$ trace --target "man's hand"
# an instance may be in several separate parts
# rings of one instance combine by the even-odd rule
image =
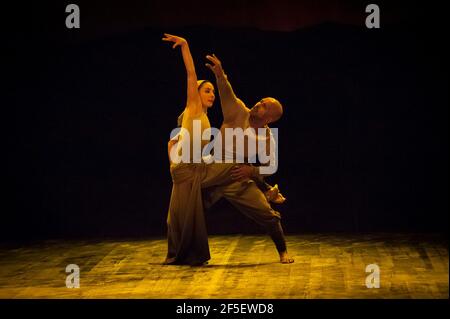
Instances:
[[[253,175],[253,167],[249,165],[244,165],[246,164],[242,165],[236,166],[231,170],[231,176],[233,180],[237,181],[241,181],[249,179],[251,179]]]
[[[210,61],[211,61],[213,65],[212,65],[208,63],[204,64],[216,75],[214,76],[219,77],[224,76],[224,72],[222,68],[221,61],[214,55],[216,54],[212,54],[212,57],[211,55],[207,55],[206,58]]]
[[[163,41],[172,42],[175,44],[171,47],[174,48],[175,48],[180,45],[182,47],[187,44],[187,43],[186,39],[173,35],[165,33],[164,34],[165,38],[162,38]]]

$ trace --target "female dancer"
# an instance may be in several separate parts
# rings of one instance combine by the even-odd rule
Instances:
[[[201,182],[205,172],[205,163],[194,163],[191,159],[190,163],[171,163],[170,168],[173,184],[167,221],[168,229],[168,252],[165,262],[167,264],[181,264],[200,265],[206,263],[210,257],[206,226],[204,218],[201,194]],[[192,145],[193,131],[193,124],[195,120],[201,125],[201,132],[210,127],[210,123],[206,114],[208,108],[212,106],[215,99],[214,88],[210,81],[198,81],[193,60],[186,40],[180,37],[165,33],[162,40],[173,43],[173,48],[180,46],[187,74],[187,102],[181,119],[181,127],[190,134],[180,135],[178,142],[183,144],[183,139],[192,139],[185,145]],[[209,141],[201,140],[201,150]],[[192,148],[189,156],[193,159]],[[169,142],[169,152],[173,143]]]

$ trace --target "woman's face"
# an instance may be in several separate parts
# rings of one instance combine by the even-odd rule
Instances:
[[[214,86],[209,82],[205,82],[201,87],[199,91],[199,93],[203,108],[204,107],[209,108],[213,105],[215,98],[215,93]]]

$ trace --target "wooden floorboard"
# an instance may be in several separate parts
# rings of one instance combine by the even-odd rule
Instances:
[[[208,265],[200,267],[162,265],[166,250],[166,238],[140,240],[69,241],[65,240],[36,242],[31,244],[14,246],[3,244],[0,248],[0,298],[163,298],[167,299],[188,298],[281,298],[285,299],[328,298],[448,298],[449,269],[448,264],[448,240],[442,236],[409,234],[372,234],[360,235],[340,234],[288,235],[287,240],[290,253],[295,259],[295,264],[285,265],[279,263],[275,248],[269,237],[241,235],[210,236],[211,259]],[[64,270],[68,264],[77,264],[80,268],[80,288],[68,289],[65,284],[67,274]],[[365,284],[367,264],[377,264],[380,268],[380,288],[368,289]]]

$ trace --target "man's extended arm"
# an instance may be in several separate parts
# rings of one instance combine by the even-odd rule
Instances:
[[[207,59],[213,63],[213,66],[207,63],[206,65],[215,75],[219,92],[224,120],[223,122],[228,124],[233,123],[240,114],[244,114],[248,111],[244,104],[241,100],[237,98],[228,80],[226,75],[223,70],[220,60],[213,54],[213,56],[207,55]]]

